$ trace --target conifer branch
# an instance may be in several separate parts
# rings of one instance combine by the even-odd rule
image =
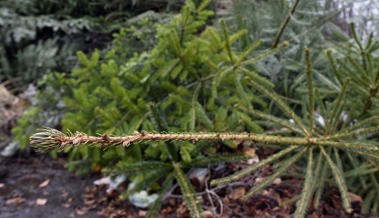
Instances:
[[[313,77],[312,66],[310,56],[310,51],[307,47],[307,49],[305,49],[306,62],[307,70],[306,70],[308,89],[308,103],[309,119],[310,133],[314,132],[313,131],[314,115],[314,104],[315,106],[313,91]]]
[[[289,137],[273,136],[261,134],[247,133],[154,133],[138,132],[131,135],[123,136],[109,136],[105,134],[100,136],[90,136],[81,132],[77,132],[73,135],[67,135],[57,130],[49,128],[45,128],[34,134],[30,138],[30,143],[36,150],[43,151],[49,151],[57,148],[61,150],[70,145],[89,144],[100,144],[103,148],[114,145],[120,145],[127,147],[131,144],[144,141],[165,141],[188,140],[192,140],[196,141],[203,140],[218,140],[222,141],[229,140],[246,140],[264,143],[284,144],[291,145],[303,145],[316,143],[311,138]]]
[[[296,2],[295,2],[287,16],[281,25],[279,30],[276,35],[274,41],[272,45],[272,48],[276,48],[278,45],[281,37],[284,32],[284,31],[288,24],[297,7],[300,2],[300,0],[296,0]]]
[[[37,150],[43,152],[54,150],[54,149],[63,150],[67,147],[83,144],[99,144],[104,148],[111,146],[120,145],[127,147],[132,144],[144,141],[165,141],[188,140],[198,141],[201,140],[217,140],[221,141],[230,140],[239,140],[254,141],[258,143],[284,145],[298,145],[307,146],[316,144],[340,148],[346,148],[369,152],[378,152],[379,148],[368,144],[358,143],[353,143],[341,141],[333,141],[320,137],[290,137],[276,136],[264,134],[244,133],[154,133],[138,132],[131,135],[123,136],[110,136],[105,134],[98,136],[90,136],[81,132],[77,132],[74,134],[67,135],[57,130],[49,128],[45,128],[34,134],[30,138],[30,144]]]

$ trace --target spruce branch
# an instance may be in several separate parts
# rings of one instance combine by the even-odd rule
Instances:
[[[328,140],[322,137],[286,137],[263,134],[245,133],[155,133],[137,132],[133,134],[125,136],[110,136],[105,134],[98,136],[90,136],[81,132],[71,133],[67,135],[57,130],[49,128],[44,128],[30,137],[30,143],[36,150],[44,152],[54,150],[54,149],[63,150],[67,147],[85,144],[99,144],[104,148],[119,145],[126,147],[134,143],[145,141],[184,141],[188,140],[192,141],[207,140],[217,140],[221,141],[230,140],[238,140],[253,141],[258,143],[284,145],[298,145],[307,146],[316,144],[339,148],[354,149],[363,152],[379,152],[379,147],[363,143],[353,143],[346,141],[338,141]]]
[[[348,190],[346,184],[346,182],[343,176],[343,173],[333,161],[324,149],[323,147],[320,147],[321,152],[324,156],[325,157],[328,164],[336,181],[337,186],[340,191],[343,204],[343,205],[345,209],[348,213],[352,213],[352,211],[350,199],[348,195]]]
[[[232,175],[225,177],[217,179],[211,181],[211,185],[213,186],[230,183],[230,182],[235,181],[243,177],[248,175],[257,170],[260,169],[265,166],[294,151],[299,147],[297,146],[292,146],[279,152],[275,154],[271,155],[267,158],[255,164],[235,173]]]
[[[272,44],[272,48],[276,48],[278,45],[280,41],[280,39],[282,35],[283,34],[285,29],[289,23],[291,18],[295,12],[297,7],[300,2],[300,0],[296,0],[288,14],[282,23],[278,31]]]
[[[308,89],[308,101],[309,119],[310,133],[314,132],[313,131],[314,115],[314,106],[315,104],[313,92],[313,77],[312,66],[310,56],[310,51],[307,47],[307,49],[305,49],[306,62],[307,70],[306,70]]]
[[[131,144],[146,141],[164,141],[191,140],[195,141],[204,140],[218,140],[222,141],[229,140],[243,140],[254,141],[262,143],[269,143],[287,145],[305,145],[317,143],[318,142],[311,138],[292,137],[272,136],[263,134],[245,133],[155,133],[137,132],[131,135],[123,136],[109,136],[105,134],[98,136],[90,136],[81,132],[77,132],[72,135],[67,135],[57,130],[49,128],[44,128],[30,137],[30,143],[36,150],[43,151],[48,151],[56,149],[62,150],[68,146],[73,146],[81,144],[100,144],[103,148],[115,145],[120,145],[127,147]]]

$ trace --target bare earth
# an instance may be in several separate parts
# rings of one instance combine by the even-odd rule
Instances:
[[[82,194],[86,186],[90,184],[95,179],[83,178],[78,177],[64,169],[64,163],[62,159],[54,160],[45,156],[41,156],[37,158],[26,157],[28,158],[18,157],[14,157],[9,159],[3,160],[0,164],[4,172],[4,166],[8,172],[7,175],[0,176],[0,218],[77,218],[95,218],[100,217],[93,211],[82,211]]]

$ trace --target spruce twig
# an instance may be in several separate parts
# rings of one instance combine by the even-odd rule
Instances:
[[[314,115],[314,104],[315,106],[313,91],[313,78],[312,66],[310,56],[310,51],[307,47],[307,49],[305,49],[306,63],[307,68],[306,73],[307,77],[308,89],[308,101],[309,119],[310,133],[314,132],[313,131]]]
[[[56,149],[62,150],[67,146],[83,144],[101,144],[102,147],[108,147],[114,145],[120,145],[127,147],[131,144],[144,141],[164,141],[187,140],[192,140],[196,141],[203,140],[218,140],[222,141],[229,140],[243,140],[254,141],[264,143],[269,143],[289,145],[304,145],[317,143],[312,138],[292,137],[272,136],[263,134],[245,133],[155,133],[137,132],[131,135],[123,136],[110,136],[106,135],[94,136],[90,136],[81,132],[77,132],[73,135],[67,135],[57,130],[49,128],[44,128],[30,137],[30,143],[37,151],[48,151]]]
[[[297,7],[300,2],[300,0],[296,0],[296,2],[295,2],[287,16],[281,25],[278,32],[277,33],[275,37],[274,41],[272,45],[272,48],[276,48],[278,45],[281,37],[284,32],[284,31],[288,24]]]
[[[298,145],[307,146],[316,144],[333,147],[355,149],[359,151],[374,152],[379,152],[379,147],[373,146],[369,144],[327,140],[322,137],[286,137],[263,134],[245,133],[154,133],[138,132],[131,135],[123,136],[110,136],[105,134],[98,136],[90,136],[81,132],[77,132],[74,134],[67,135],[57,130],[49,128],[45,128],[34,134],[30,138],[30,143],[36,150],[44,152],[56,149],[63,150],[67,147],[83,144],[99,144],[104,148],[111,146],[120,145],[127,147],[132,144],[144,141],[165,141],[188,140],[198,141],[201,140],[217,140],[221,141],[230,140],[237,140],[254,141],[258,143],[284,145]]]

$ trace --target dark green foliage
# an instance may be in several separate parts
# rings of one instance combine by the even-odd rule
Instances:
[[[65,71],[70,70],[77,62],[74,55],[76,49],[84,49],[87,44],[88,38],[88,32],[94,28],[94,24],[84,19],[73,19],[61,20],[51,15],[37,16],[26,16],[18,14],[10,8],[0,8],[0,29],[1,27],[0,39],[2,43],[0,46],[0,81],[9,80],[19,80],[19,88],[24,86],[29,83],[35,83],[45,74],[49,71],[56,71],[54,70]],[[71,39],[76,37],[76,41]]]
[[[233,15],[230,20],[230,24],[237,29],[246,28],[248,33],[240,45],[241,48],[245,48],[258,39],[262,39],[264,43],[261,48],[268,48],[272,46],[276,40],[278,33],[282,31],[279,41],[288,40],[292,47],[257,63],[257,71],[269,78],[276,86],[276,90],[287,97],[295,99],[300,99],[305,93],[296,91],[306,82],[306,78],[304,74],[304,64],[305,56],[303,51],[307,47],[312,49],[312,58],[314,72],[318,81],[326,78],[318,73],[323,70],[327,63],[326,57],[322,55],[322,50],[331,46],[333,42],[346,42],[348,39],[347,34],[341,31],[339,27],[333,22],[339,11],[330,8],[326,11],[325,7],[330,1],[328,0],[323,3],[316,1],[299,1],[298,6],[294,8],[293,7],[298,1],[274,0],[263,1],[251,0],[236,0],[233,6]],[[290,12],[293,12],[287,25],[283,25]],[[299,102],[294,100],[291,104]]]
[[[295,217],[304,217],[307,208],[312,198],[317,209],[320,199],[320,193],[324,192],[324,183],[329,181],[328,178],[334,178],[336,186],[339,188],[344,207],[347,212],[352,212],[348,191],[351,187],[363,195],[371,187],[377,192],[376,188],[378,172],[379,149],[378,144],[372,137],[378,130],[378,123],[374,116],[362,123],[354,124],[354,120],[359,119],[359,114],[355,113],[344,114],[347,109],[354,111],[345,103],[351,100],[355,92],[348,92],[349,78],[345,81],[341,88],[335,96],[321,99],[318,88],[313,85],[313,75],[309,55],[309,50],[306,50],[306,57],[308,88],[308,100],[302,104],[304,114],[299,116],[282,100],[282,96],[268,90],[252,80],[249,82],[261,92],[269,97],[281,110],[286,117],[294,121],[290,124],[283,120],[259,113],[252,113],[252,115],[270,122],[262,123],[268,127],[276,126],[288,131],[277,132],[276,135],[289,136],[302,135],[309,140],[308,144],[305,148],[291,147],[277,153],[257,164],[249,167],[228,177],[214,180],[212,184],[216,185],[230,182],[238,179],[282,157],[284,159],[277,163],[278,168],[274,174],[266,178],[265,181],[254,187],[248,192],[244,199],[261,190],[268,185],[277,177],[286,172],[288,168],[303,157],[307,160],[308,164],[305,174],[304,188],[297,206]],[[361,167],[372,170],[359,175],[370,174],[360,178],[361,183],[366,185],[357,189],[346,185],[354,183],[351,179],[347,178],[344,172],[355,171],[357,167]],[[372,213],[377,213],[375,203],[370,197],[367,204],[373,205]],[[312,181],[312,177],[322,179],[316,182]],[[246,106],[241,106],[241,111],[247,111]],[[354,160],[352,166],[346,159]],[[367,159],[359,164],[358,160]],[[290,156],[282,156],[290,152]],[[321,111],[314,111],[319,107]],[[323,170],[328,168],[332,170]]]
[[[330,78],[330,83],[323,84],[323,90],[329,90],[329,93],[337,92],[345,89],[344,94],[338,97],[340,106],[335,108],[331,113],[327,108],[322,111],[324,117],[335,117],[332,125],[328,126],[332,131],[341,128],[346,128],[339,136],[356,135],[364,134],[368,139],[377,139],[377,131],[376,127],[379,123],[378,116],[378,89],[379,65],[377,64],[379,59],[378,51],[379,47],[379,42],[371,36],[365,41],[358,38],[353,25],[352,24],[351,29],[354,38],[349,43],[343,44],[338,44],[338,47],[326,51],[326,55],[330,62],[330,73],[326,75]],[[364,206],[362,209],[364,213],[369,213],[371,208],[371,213],[378,213],[378,207],[379,203],[371,198],[369,193],[374,193],[379,194],[378,178],[379,174],[377,167],[371,168],[377,165],[378,160],[375,153],[370,153],[364,150],[360,153],[368,155],[369,165],[358,156],[348,153],[340,153],[335,151],[340,164],[348,174],[355,173],[356,177],[350,177],[347,181],[347,185],[352,188],[355,192],[367,197],[364,198]],[[346,85],[346,77],[350,82]],[[326,95],[325,99],[330,98],[330,95]]]
[[[12,85],[22,89],[27,84],[32,83],[36,84],[43,75],[49,72],[69,72],[77,63],[74,52],[81,50],[87,53],[92,52],[95,48],[103,50],[111,40],[112,33],[117,32],[124,26],[125,30],[119,34],[134,34],[133,37],[118,37],[124,39],[131,38],[123,43],[124,47],[127,43],[128,48],[121,49],[130,51],[121,53],[128,56],[135,52],[140,52],[146,49],[151,48],[153,37],[145,37],[150,34],[154,35],[153,23],[162,23],[167,16],[163,13],[159,16],[156,12],[150,11],[126,21],[126,17],[133,16],[150,9],[160,9],[164,7],[178,6],[183,3],[160,0],[154,1],[90,1],[86,0],[74,1],[53,1],[19,0],[15,1],[5,0],[0,2],[0,42],[0,82],[7,80],[16,81],[20,83]]]
[[[305,217],[310,202],[317,209],[327,186],[334,185],[338,187],[346,212],[351,213],[349,190],[366,196],[363,211],[377,213],[378,202],[375,196],[379,194],[378,175],[379,146],[376,140],[378,128],[378,116],[375,109],[378,77],[377,54],[378,45],[372,37],[363,45],[355,34],[353,43],[349,43],[343,34],[337,35],[342,41],[340,45],[346,48],[342,53],[338,46],[326,55],[319,51],[332,44],[327,42],[326,37],[335,37],[339,30],[331,23],[325,23],[324,17],[333,16],[333,12],[324,14],[314,22],[304,23],[320,5],[303,3],[295,7],[284,1],[248,1],[255,7],[260,6],[266,13],[256,10],[250,10],[257,23],[250,24],[241,16],[235,18],[238,25],[236,33],[231,33],[226,23],[221,21],[219,30],[205,26],[213,12],[205,9],[207,0],[198,5],[188,0],[179,17],[173,18],[169,24],[160,25],[157,30],[157,44],[150,50],[141,52],[132,56],[123,48],[125,32],[121,31],[116,37],[115,46],[104,55],[97,51],[88,56],[81,52],[77,53],[81,66],[73,70],[66,83],[70,88],[63,99],[68,110],[62,122],[64,129],[78,130],[91,134],[122,135],[145,131],[174,133],[179,132],[241,132],[260,133],[261,140],[255,140],[257,145],[276,144],[280,149],[260,162],[230,176],[211,181],[212,185],[229,183],[273,163],[274,173],[255,186],[241,199],[246,200],[252,195],[260,192],[276,178],[288,173],[298,162],[305,166],[293,169],[305,176],[303,191],[293,199],[299,199],[294,216],[300,218]],[[129,172],[131,180],[138,184],[133,189],[127,191],[124,196],[141,189],[153,190],[153,185],[161,184],[160,200],[175,179],[181,189],[192,217],[199,217],[201,208],[186,173],[191,167],[240,160],[246,157],[237,154],[227,155],[214,154],[210,142],[174,141],[167,142],[143,142],[126,150],[121,146],[114,146],[105,150],[95,145],[72,146],[66,150],[69,154],[69,168],[81,172],[97,166],[103,167],[106,173]],[[293,43],[284,51],[287,42],[271,49],[273,41],[289,40]],[[275,87],[262,74],[276,83],[286,81]],[[236,6],[243,10],[244,1],[237,1]],[[46,136],[35,134],[33,139],[41,140]],[[223,141],[224,145],[235,147],[234,142]],[[154,211],[159,209],[161,201],[152,206]],[[355,98],[365,99],[364,103],[357,103]],[[259,14],[274,15],[261,18]],[[291,17],[287,24],[282,20]],[[313,32],[320,26],[323,30]],[[272,131],[263,133],[264,128]],[[328,60],[332,70],[327,68]],[[267,113],[269,104],[271,113]],[[265,19],[273,21],[265,23]],[[313,10],[307,11],[306,6]],[[289,11],[294,15],[288,16]]]
[[[106,54],[103,61],[99,64],[100,56],[98,52],[93,53],[91,57],[87,57],[82,53],[77,53],[82,66],[71,73],[73,77],[69,82],[73,90],[65,99],[65,103],[69,111],[65,116],[62,123],[64,129],[73,129],[93,134],[97,132],[103,132],[109,134],[120,134],[131,133],[140,129],[147,131],[171,131],[169,132],[203,130],[226,131],[246,131],[259,132],[263,130],[244,113],[231,110],[236,103],[245,104],[252,103],[264,107],[261,101],[252,95],[254,91],[241,79],[245,76],[259,79],[268,84],[269,82],[253,73],[242,71],[237,67],[246,65],[243,59],[225,42],[227,38],[231,44],[238,39],[242,32],[230,36],[217,32],[213,27],[202,30],[208,18],[212,13],[201,8],[196,12],[192,3],[187,3],[180,16],[173,19],[170,24],[158,28],[158,43],[151,51],[142,53],[128,60],[117,60],[114,54],[122,51],[117,46]],[[91,160],[92,163],[103,161],[117,160],[112,149],[107,150],[101,155],[99,149],[87,147],[70,154],[74,155],[80,154],[84,155],[84,159],[96,157],[101,159]],[[145,148],[140,157],[158,158],[164,160],[169,158],[167,151],[154,143]],[[184,161],[192,160],[191,153],[195,147],[192,143],[177,143],[182,145],[172,158],[177,159],[178,153]],[[231,54],[238,61],[234,67],[231,58]],[[176,145],[168,144],[169,149],[178,149]],[[118,152],[119,158],[123,158],[126,152]],[[233,89],[235,86],[239,87],[235,93]],[[226,122],[230,125],[219,125]]]
[[[346,77],[351,78],[351,89],[349,90],[355,99],[362,99],[362,101],[356,102],[347,102],[352,109],[349,114],[354,113],[350,116],[358,116],[365,118],[372,112],[371,114],[377,114],[376,112],[377,105],[374,103],[378,102],[377,98],[379,89],[379,67],[378,63],[379,57],[377,53],[379,49],[379,42],[370,35],[366,42],[362,42],[358,37],[353,25],[351,27],[354,37],[352,38],[355,40],[345,44],[339,44],[339,49],[332,49],[325,51],[330,62],[331,70],[331,74],[330,76],[332,85],[328,87],[331,89],[340,87]]]
[[[180,8],[184,1],[180,0],[179,1],[167,0],[152,0],[148,1],[140,0],[75,0],[60,1],[40,0],[18,0],[10,1],[7,0],[0,2],[0,6],[11,8],[17,11],[17,13],[24,14],[38,15],[49,14],[55,14],[64,17],[97,17],[95,18],[103,17],[109,20],[113,20],[132,16],[150,10],[157,10],[161,11],[166,10],[175,10]]]
[[[38,84],[39,89],[35,102],[32,102],[32,107],[28,108],[22,117],[18,120],[18,124],[12,131],[15,138],[19,141],[22,148],[25,148],[28,144],[28,137],[32,134],[33,130],[41,126],[58,127],[64,114],[67,111],[62,98],[73,91],[66,80],[68,73],[47,73]],[[147,12],[129,20],[125,26],[128,28],[121,28],[118,33],[114,34],[114,39],[112,43],[112,49],[107,53],[107,57],[119,63],[124,63],[137,52],[141,52],[153,47],[156,42],[155,33],[156,26],[160,23],[167,22],[168,15],[159,15],[153,12]],[[64,65],[68,64],[71,69],[79,59],[67,55],[64,59]],[[40,59],[51,62],[55,59]],[[41,75],[45,73],[43,70],[37,72]],[[26,62],[31,66],[36,62]],[[35,75],[29,79],[35,80],[37,78]],[[27,65],[20,64],[20,67]],[[25,73],[25,77],[30,74]],[[13,78],[13,75],[8,76]]]
[[[231,46],[247,32],[242,30],[234,34],[229,33],[225,24],[221,32],[211,27],[205,28],[206,23],[213,12],[205,9],[207,1],[197,6],[188,0],[180,15],[173,18],[169,24],[158,26],[157,31],[158,44],[150,51],[143,52],[131,58],[123,55],[122,31],[116,38],[114,47],[103,56],[97,51],[88,57],[79,51],[78,56],[82,66],[73,70],[67,82],[72,89],[66,96],[64,101],[68,111],[62,121],[63,129],[73,129],[91,134],[104,133],[111,135],[121,135],[140,130],[157,132],[208,131],[239,131],[262,132],[261,128],[244,112],[235,111],[234,107],[238,104],[246,105],[250,108],[257,107],[263,109],[267,106],[261,99],[254,95],[255,91],[247,82],[245,77],[260,81],[268,88],[272,87],[271,83],[250,70],[256,61],[278,50],[262,52],[253,59],[245,58],[258,46],[255,45],[245,51],[237,52]],[[234,155],[204,159],[204,152],[212,143],[207,143],[199,150],[192,142],[151,142],[127,150],[117,147],[104,150],[94,146],[76,147],[70,150],[68,168],[79,172],[87,167],[103,166],[108,171],[115,170],[120,173],[118,166],[113,170],[114,165],[130,168],[140,166],[139,162],[144,160],[157,161],[171,165],[171,170],[159,172],[159,178],[155,169],[144,173],[143,185],[148,186],[173,171],[174,175],[180,186],[193,216],[198,217],[199,211],[191,185],[185,177],[185,172],[193,166],[197,165],[239,160],[242,156]],[[230,141],[224,143],[233,147],[234,143]],[[151,165],[155,162],[145,162]],[[134,179],[140,180],[137,175]]]

